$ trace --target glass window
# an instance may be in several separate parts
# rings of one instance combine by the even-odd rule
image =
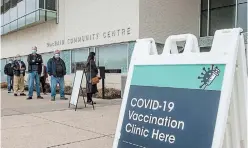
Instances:
[[[248,6],[243,3],[247,3],[248,0],[203,0],[201,2],[201,25],[200,36],[206,36],[208,35],[213,36],[216,30],[221,29],[225,29],[237,27],[245,28],[244,31],[247,31],[247,7]],[[238,2],[238,14],[236,14],[236,2]],[[207,10],[208,1],[209,1],[210,6],[209,10]],[[235,25],[236,19],[237,19],[238,20],[237,25],[236,27]],[[210,16],[208,16],[208,11],[210,11]],[[238,16],[238,18],[234,18],[236,17],[234,16]],[[209,18],[209,22],[207,21]],[[209,25],[209,29],[207,28]],[[240,18],[242,18],[243,19],[238,19]],[[206,31],[209,30],[209,32]]]
[[[39,8],[41,8],[45,9],[52,10],[56,11],[56,0],[39,0]],[[44,5],[46,5],[45,8],[44,7]]]
[[[4,66],[6,65],[7,59],[1,59],[1,71],[4,70]]]
[[[35,0],[26,0],[26,14],[30,13],[38,9],[37,5],[38,5],[37,1]]]
[[[127,70],[127,56],[128,58],[127,47],[128,47],[127,44],[113,44],[115,45],[104,46],[97,48],[98,52],[98,57],[97,55],[99,66],[105,66],[105,68],[107,71],[117,73],[122,72],[126,72]]]
[[[60,56],[61,60],[62,58],[65,63],[66,68],[66,72],[67,74],[71,73],[71,51],[69,50],[63,50],[65,51],[61,51]]]
[[[8,11],[10,8],[10,0],[4,0],[4,12]]]
[[[132,55],[134,48],[136,42],[129,42],[128,49],[128,67],[129,69],[130,60],[131,62]]]
[[[207,21],[208,15],[208,11],[206,10],[207,11],[202,11],[201,14],[201,25],[200,36],[207,36],[208,35],[207,32],[207,23],[208,19]]]
[[[5,34],[4,33],[3,27],[1,27],[1,35]]]
[[[208,8],[208,0],[201,0],[201,10],[207,10]]]
[[[12,8],[16,6],[18,1],[19,0],[9,0],[11,1],[10,5],[11,3],[10,7]]]
[[[3,34],[5,34],[9,32],[10,30],[10,25],[5,25],[3,28]]]
[[[10,11],[8,11],[3,14],[4,20],[3,19],[4,23],[4,24],[8,24],[10,21]]]
[[[87,63],[87,58],[89,53],[88,52],[88,48],[81,48],[79,49],[72,49],[71,53],[72,55],[71,71],[73,73],[77,72],[75,71],[78,70],[82,70],[85,66],[86,61]]]
[[[42,55],[42,57],[44,65],[47,65],[48,60],[53,57],[53,53],[51,52],[49,53],[40,54]]]
[[[18,28],[23,27],[25,24],[25,17],[22,18],[21,17],[25,15],[25,11],[26,7],[25,5],[25,1],[20,1],[20,3],[19,1],[17,5],[18,9],[17,7],[18,13],[18,18],[19,18],[21,19],[18,19]]]
[[[10,31],[16,30],[17,28],[17,21],[14,21],[10,23]]]
[[[10,9],[10,23],[11,21],[10,26],[10,30],[13,31],[11,30],[16,30],[17,28],[17,7],[14,7]]]
[[[44,0],[39,0],[39,8],[45,9],[44,8]]]
[[[4,73],[4,68],[6,64],[7,60],[5,59],[1,59],[1,82],[6,82],[6,75]]]
[[[38,16],[40,21],[46,21],[47,15],[46,17],[47,13],[46,10],[44,10],[42,9],[37,12],[39,13]]]
[[[26,0],[26,15],[27,13],[26,19],[26,23],[27,25],[35,22],[36,19],[35,10],[39,9],[38,8],[36,5],[36,0]]]
[[[232,7],[224,7],[219,9],[215,9],[210,11],[210,31],[209,33],[211,36],[214,35],[215,31],[220,29],[224,29],[233,28],[235,27],[235,6],[230,6]]]
[[[46,9],[50,10],[54,10],[55,12],[56,8],[56,5],[55,0],[46,0]]]
[[[245,33],[246,32],[248,31],[247,26],[247,16],[248,18],[247,13],[247,5],[248,3],[241,3],[243,4],[238,4],[238,15],[236,16],[238,16],[237,20],[238,18],[238,22],[237,26],[238,25],[237,27],[241,27]]]
[[[4,18],[2,13],[1,15],[1,26],[5,25],[4,24]]]
[[[214,8],[218,8],[228,6],[235,5],[236,4],[236,0],[210,0],[210,9]]]
[[[90,47],[89,50],[89,52],[96,52],[96,47]]]
[[[4,12],[4,0],[1,0],[1,14],[5,13]]]
[[[12,21],[17,19],[17,7],[14,7],[10,9],[10,21]]]
[[[248,0],[238,0],[238,3],[247,3],[248,1]]]

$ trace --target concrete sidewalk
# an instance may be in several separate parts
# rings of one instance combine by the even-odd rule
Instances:
[[[54,102],[50,101],[50,95],[45,95],[43,100],[37,100],[35,95],[33,100],[26,100],[26,97],[14,97],[13,94],[8,94],[5,90],[1,91],[2,111],[1,115],[2,123],[1,129],[2,135],[2,148],[50,148],[54,147],[59,148],[111,148],[118,118],[121,101],[121,99],[107,100],[96,99],[96,109],[94,110],[88,105],[86,109],[84,106],[83,99],[80,98],[78,107],[80,108],[75,112],[73,106],[70,110],[68,107],[68,101],[62,101],[58,99]]]

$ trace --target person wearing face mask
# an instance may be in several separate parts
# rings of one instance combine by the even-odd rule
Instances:
[[[43,98],[40,94],[40,77],[42,70],[42,62],[43,64],[42,56],[39,54],[37,54],[37,48],[36,46],[32,48],[32,53],[28,55],[27,61],[28,63],[29,80],[28,85],[29,92],[27,100],[28,98],[28,100],[32,99],[33,93],[34,83],[34,81],[36,85],[37,99],[43,99]]]
[[[24,92],[24,79],[26,67],[25,63],[22,61],[20,55],[17,55],[15,60],[12,65],[14,77],[14,96],[17,96],[18,90],[20,90],[20,96],[25,96],[26,94]]]
[[[51,101],[55,101],[56,91],[57,84],[59,84],[60,90],[60,98],[61,100],[65,100],[69,99],[65,97],[64,92],[64,75],[66,75],[66,67],[64,62],[60,57],[60,52],[61,51],[57,50],[54,52],[54,56],[50,59],[49,60],[47,64],[47,72],[51,78]]]
[[[13,70],[12,63],[13,65],[13,60],[11,57],[8,62],[8,64],[6,64],[4,68],[4,72],[7,76],[8,91],[8,93],[11,93],[11,90],[13,90]]]

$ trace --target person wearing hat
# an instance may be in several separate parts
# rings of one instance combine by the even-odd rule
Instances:
[[[94,94],[98,91],[97,88],[97,84],[93,84],[92,81],[93,78],[97,77],[98,71],[98,69],[95,62],[95,54],[94,52],[90,52],[87,60],[86,67],[86,81],[87,81],[86,85],[87,99],[87,103],[92,104],[92,103],[95,104],[97,103],[93,102],[92,98],[93,94]]]
[[[7,76],[7,79],[8,93],[11,93],[11,91],[13,88],[13,69],[12,65],[13,63],[13,59],[11,58],[7,61],[9,62],[5,65],[4,70],[4,74],[8,75]]]
[[[65,63],[60,57],[60,52],[61,51],[57,50],[54,52],[54,56],[47,62],[47,72],[51,78],[51,101],[55,101],[56,91],[57,84],[59,84],[60,90],[60,99],[63,100],[67,100],[67,99],[64,94],[64,75],[66,75],[66,68]]]
[[[43,64],[42,56],[39,54],[37,54],[37,47],[35,46],[36,47],[32,47],[32,53],[28,55],[27,59],[28,65],[29,78],[28,79],[28,86],[29,92],[27,100],[28,98],[28,100],[32,99],[34,86],[34,81],[36,85],[37,99],[43,99],[43,98],[40,94],[40,77],[42,70],[42,62]]]

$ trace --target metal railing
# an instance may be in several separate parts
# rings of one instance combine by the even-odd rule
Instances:
[[[50,18],[56,19],[57,15],[57,11],[45,9],[40,8],[36,10],[35,10],[24,15],[1,26],[1,29],[3,29],[3,33],[0,35],[3,35],[13,31],[15,31],[28,25],[32,24],[36,22],[43,21],[47,21],[49,16],[48,14],[50,13],[51,14],[55,14],[53,15],[55,16]],[[29,21],[32,23],[27,23],[27,17],[31,15],[33,15],[34,13],[34,17],[33,20]],[[16,26],[13,30],[10,28],[12,23],[15,23],[16,21]],[[4,32],[4,28],[9,25],[9,29],[8,30],[10,31]],[[17,22],[22,22],[19,20],[23,19],[24,18],[23,22],[21,25]],[[43,14],[40,12],[44,12],[44,15],[41,15]],[[41,17],[43,16],[44,16],[45,17]],[[37,17],[38,15],[38,19]],[[45,19],[42,19],[43,18]]]

